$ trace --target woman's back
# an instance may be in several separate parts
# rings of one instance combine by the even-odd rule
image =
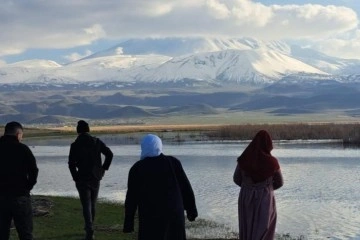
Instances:
[[[260,130],[253,139],[237,160],[237,166],[233,178],[234,182],[241,187],[238,203],[239,229],[239,238],[245,240],[270,240],[274,239],[277,214],[274,194],[274,190],[279,188],[283,185],[283,181],[279,163],[275,157],[270,154],[273,147],[272,140],[268,132],[264,130]]]
[[[273,239],[274,237],[276,221],[276,207],[272,183],[274,177],[270,177],[262,182],[256,183],[249,177],[242,173],[242,181],[238,204],[240,239]]]

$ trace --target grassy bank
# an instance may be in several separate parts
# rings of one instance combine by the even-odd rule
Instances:
[[[48,240],[52,239],[61,240],[81,240],[84,236],[83,221],[81,205],[79,199],[62,197],[50,197],[36,196],[32,198],[35,200],[34,208],[39,210],[38,216],[34,217],[34,238],[37,240]],[[124,212],[124,210],[119,204],[103,202],[97,205],[97,212],[95,229],[96,233],[96,239],[107,240],[121,239],[128,240],[136,239],[134,234],[122,234],[122,227]],[[16,232],[13,228],[11,240],[18,240]],[[37,199],[45,200],[46,204],[45,205],[43,200],[40,205],[36,206],[36,201]]]
[[[82,211],[79,199],[69,197],[39,196],[33,196],[34,220],[34,239],[39,240],[81,240],[84,236]],[[127,240],[137,240],[137,233],[126,234],[122,233],[122,229],[124,220],[124,209],[123,204],[99,201],[97,205],[97,215],[95,221],[95,233],[96,239],[105,240],[112,240],[116,239]],[[188,240],[202,239],[211,240],[233,240],[237,239],[237,234],[233,232],[228,228],[220,224],[214,222],[201,219],[197,219],[194,223],[187,222],[186,227],[189,234],[194,236]],[[302,240],[307,239],[304,237],[293,237],[288,234],[275,236],[277,240]],[[18,240],[16,230],[12,228],[10,240]],[[218,237],[206,237],[212,232],[217,232],[213,235],[221,235]]]
[[[78,240],[83,239],[84,236],[82,210],[79,199],[68,197],[33,196],[34,220],[34,238],[37,240],[48,240],[52,239],[61,240]],[[99,201],[97,205],[97,215],[95,221],[95,235],[96,239],[107,240],[121,239],[122,240],[133,240],[137,239],[137,233],[125,234],[122,231],[124,219],[124,209],[123,204]],[[202,228],[206,227],[209,223],[203,220],[200,220],[187,226],[193,232],[205,231]],[[12,229],[10,240],[18,240],[17,234],[15,229]],[[215,228],[222,225],[213,225],[209,226]],[[194,230],[193,228],[197,228],[199,230]]]

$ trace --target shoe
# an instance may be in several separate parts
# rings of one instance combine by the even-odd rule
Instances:
[[[94,240],[94,238],[95,240],[94,231],[88,231],[90,232],[86,232],[85,240]]]

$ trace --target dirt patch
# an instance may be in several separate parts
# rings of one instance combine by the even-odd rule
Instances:
[[[35,197],[37,198],[32,198],[32,204],[33,212],[33,216],[36,217],[46,216],[50,214],[50,211],[51,209],[54,205],[54,203],[50,200],[49,199],[40,197],[41,198]]]

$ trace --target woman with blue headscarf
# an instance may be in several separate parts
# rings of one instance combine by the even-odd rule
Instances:
[[[179,160],[171,156],[167,156],[162,153],[162,141],[157,135],[149,134],[142,139],[140,161],[136,162],[131,168],[129,172],[128,183],[128,188],[125,203],[125,213],[124,232],[134,232],[134,219],[136,211],[138,209],[139,221],[139,230],[138,239],[141,240],[186,240],[184,211],[186,211],[187,217],[189,221],[194,221],[197,216],[197,212],[193,190]]]

